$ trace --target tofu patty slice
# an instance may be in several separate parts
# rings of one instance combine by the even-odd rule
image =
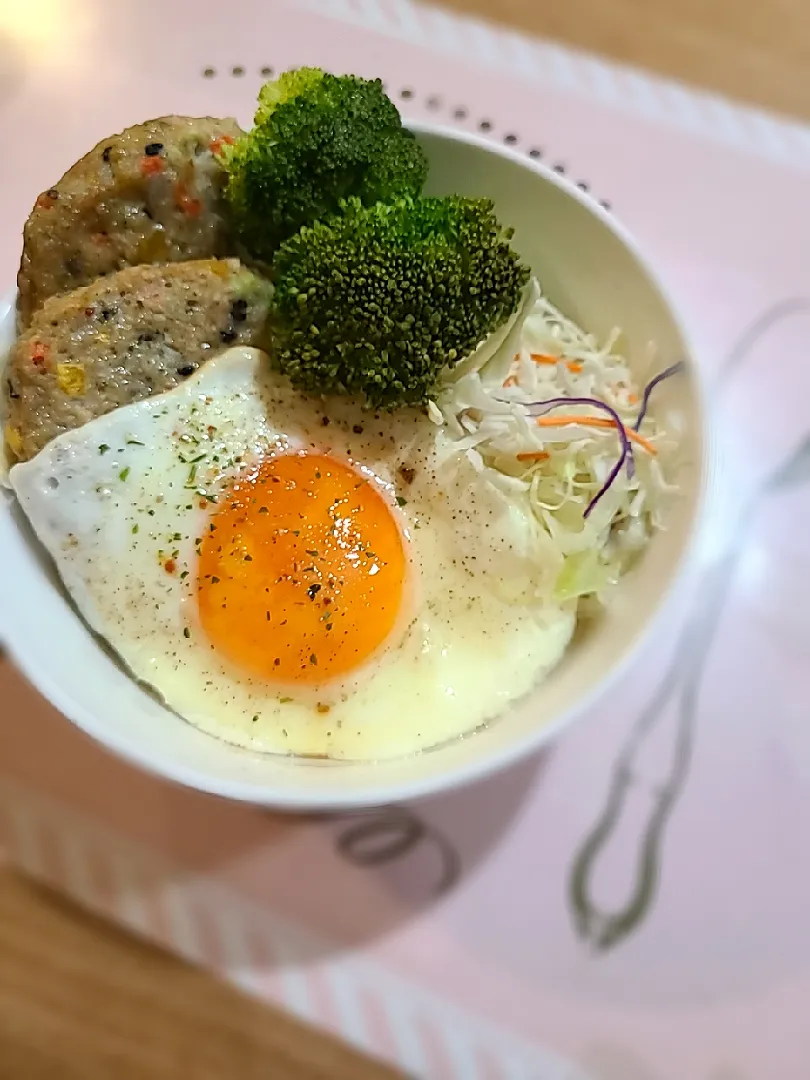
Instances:
[[[10,462],[28,460],[58,434],[77,427],[120,406],[173,389],[212,356],[231,346],[268,347],[267,326],[272,286],[235,259],[194,261],[158,266],[134,266],[99,279],[64,296],[51,298],[35,316],[30,327],[13,345],[8,356],[3,387],[6,453]]]
[[[49,297],[59,295],[128,266],[236,255],[222,196],[226,178],[220,157],[224,146],[235,141],[242,132],[234,119],[196,118],[169,116],[151,120],[104,139],[69,169],[58,182],[38,197],[24,228],[24,245],[18,277],[18,330],[26,329],[35,313]]]

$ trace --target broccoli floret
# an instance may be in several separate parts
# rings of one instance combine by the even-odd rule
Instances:
[[[275,292],[271,328],[276,363],[301,390],[317,393],[349,393],[364,398],[371,406],[385,408],[424,403],[432,393],[442,369],[461,360],[517,310],[529,271],[509,245],[513,231],[499,225],[490,200],[455,197],[403,199],[393,204],[365,207],[357,200],[348,200],[338,217],[306,227],[280,247],[274,262]]]
[[[223,154],[228,177],[226,192],[237,234],[248,253],[268,263],[279,244],[304,225],[336,213],[341,200],[355,196],[365,204],[419,194],[427,175],[427,159],[412,133],[403,127],[397,108],[385,94],[380,80],[369,81],[353,76],[336,76],[311,67],[288,72],[261,88],[254,128]]]

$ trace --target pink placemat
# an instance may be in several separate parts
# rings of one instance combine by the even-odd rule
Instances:
[[[810,255],[810,129],[572,52],[399,0],[315,0],[299,5],[232,0],[227,4],[31,0],[30,17],[0,20],[0,128],[15,168],[4,172],[0,217],[0,280],[13,280],[23,222],[35,192],[47,186],[97,138],[150,115],[174,112],[250,115],[263,70],[309,63],[382,76],[405,113],[481,130],[545,158],[610,205],[640,237],[665,275],[691,324],[712,384],[724,457],[714,481],[714,527],[706,543],[700,602],[650,642],[627,678],[550,752],[486,783],[415,805],[317,821],[277,817],[163,784],[105,755],[54,713],[7,665],[0,669],[0,825],[8,854],[26,870],[135,930],[417,1076],[442,1080],[805,1080],[810,1076],[810,972],[808,823],[810,819],[810,544]]]

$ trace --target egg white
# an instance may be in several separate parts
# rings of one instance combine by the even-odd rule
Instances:
[[[175,712],[214,736],[261,751],[366,760],[410,754],[468,732],[499,714],[511,700],[526,693],[561,657],[574,630],[574,611],[534,604],[533,576],[556,572],[551,554],[546,568],[529,557],[532,521],[519,505],[478,481],[474,470],[457,461],[448,469],[435,426],[420,409],[375,416],[346,399],[305,399],[272,370],[266,356],[253,349],[233,349],[208,362],[183,385],[163,395],[122,408],[57,438],[32,460],[12,467],[10,481],[35,531],[56,562],[67,590],[90,627],[110,643],[133,674],[151,686]],[[349,680],[317,689],[283,689],[246,674],[217,653],[198,624],[195,595],[196,539],[202,536],[214,500],[258,454],[309,448],[351,459],[382,485],[407,537],[415,584],[406,621],[377,654]],[[167,558],[175,560],[175,574],[163,569]]]

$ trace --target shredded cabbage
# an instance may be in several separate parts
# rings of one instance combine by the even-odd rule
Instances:
[[[468,474],[472,464],[478,482],[490,485],[540,526],[535,556],[546,567],[553,542],[555,574],[538,573],[537,602],[564,604],[591,597],[601,601],[661,526],[667,503],[678,487],[668,478],[675,441],[649,413],[643,416],[632,443],[644,393],[619,350],[621,335],[617,329],[602,344],[570,321],[544,298],[536,280],[531,281],[517,316],[447,374],[428,413],[439,429],[437,444],[446,468]],[[619,431],[611,416],[618,416],[626,431]],[[570,421],[572,416],[583,417],[583,424]]]

